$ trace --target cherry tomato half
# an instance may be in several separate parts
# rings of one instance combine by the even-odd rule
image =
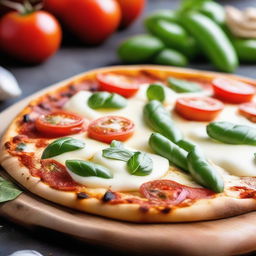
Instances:
[[[117,93],[125,97],[130,97],[134,95],[138,90],[139,88],[139,84],[134,78],[123,75],[116,74],[112,73],[101,73],[97,75],[97,79],[100,85],[100,89],[105,91]]]
[[[117,0],[121,8],[122,15],[121,22],[121,27],[124,27],[122,28],[129,26],[141,13],[145,6],[145,4],[146,0]]]
[[[118,116],[106,116],[95,120],[89,125],[88,130],[88,136],[96,140],[98,140],[107,143],[111,143],[113,139],[114,140],[124,141],[131,137],[133,135],[134,131],[134,123],[130,120],[124,117]]]
[[[214,91],[216,97],[224,101],[232,103],[240,103],[247,102],[251,101],[253,97],[256,92],[255,88],[252,85],[239,81],[226,78],[220,78],[213,79],[212,83]]]
[[[39,63],[43,61],[52,55],[56,52],[60,45],[62,34],[60,26],[57,20],[50,14],[44,11],[36,11],[31,13],[23,15],[16,12],[11,12],[3,16],[0,22],[0,48],[7,53],[12,56],[22,61],[30,63]]]
[[[255,122],[256,122],[256,102],[249,102],[247,103],[241,104],[239,108],[239,113],[249,119],[250,121]]]
[[[57,111],[59,112],[54,112],[50,114],[45,115],[41,115],[35,122],[36,129],[40,132],[48,136],[54,136],[58,135],[59,136],[63,136],[80,132],[84,127],[84,119],[81,117],[72,113],[67,112],[63,111]]]
[[[206,97],[183,97],[176,100],[175,109],[182,117],[189,120],[200,121],[210,121],[214,119],[221,112],[224,107],[223,103],[218,100],[212,98]]]
[[[155,180],[142,184],[140,188],[140,193],[148,199],[155,204],[160,204],[177,205],[181,203],[186,199],[190,199],[192,200],[197,199],[208,198],[214,195],[214,192],[208,189],[202,188],[195,188],[186,186],[171,180]]]

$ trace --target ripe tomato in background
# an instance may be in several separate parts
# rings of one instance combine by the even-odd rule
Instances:
[[[79,39],[88,44],[98,44],[104,41],[108,37],[116,30],[119,25],[121,17],[121,12],[118,3],[114,0],[69,0],[65,10],[62,14],[63,23],[74,33]]]
[[[146,0],[117,0],[121,8],[121,11],[122,15],[120,27],[124,28],[130,25],[141,13],[145,6],[146,2]]]
[[[44,11],[37,11],[30,13],[21,15],[17,12],[10,12],[2,17],[0,21],[0,48],[8,54],[16,58],[25,62],[32,63],[39,63],[43,61],[52,55],[57,51],[59,47],[61,42],[62,34],[60,26],[57,20],[50,14]]]
[[[43,8],[47,11],[51,13],[55,16],[61,20],[64,12],[67,11],[67,5],[70,0],[43,0]]]

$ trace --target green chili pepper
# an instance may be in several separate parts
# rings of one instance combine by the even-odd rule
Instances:
[[[170,116],[170,113],[167,111],[165,109],[159,101],[153,100],[148,103],[144,106],[143,113],[144,119],[145,121],[154,131],[158,132],[166,137],[175,143],[180,140],[182,139],[182,135],[179,129],[176,128]]]
[[[137,35],[125,41],[120,45],[118,50],[118,54],[121,60],[125,62],[132,63],[138,63],[150,60],[150,59],[164,48],[164,45],[161,40],[151,35]]]
[[[229,144],[237,144],[252,145],[256,145],[256,129],[252,127],[244,125],[237,125],[232,123],[226,122],[213,122],[207,125],[207,134],[212,138],[219,141]]]
[[[237,53],[238,57],[241,62],[247,62],[256,63],[256,39],[243,39],[233,38],[232,40],[231,38],[234,47]]]
[[[188,81],[183,79],[171,78],[171,77],[167,79],[168,86],[173,90],[179,93],[196,92],[202,91],[202,87],[197,83]]]
[[[211,1],[203,1],[197,10],[201,13],[205,15],[211,19],[219,25],[222,26],[225,22],[225,11],[222,5],[218,4],[217,2]]]
[[[157,101],[163,102],[165,99],[165,92],[163,86],[160,84],[150,84],[146,92],[148,100],[150,101],[153,100],[159,100]]]
[[[193,143],[187,140],[181,140],[177,142],[177,145],[181,148],[187,151],[188,152],[190,152],[196,148],[194,147],[196,147],[198,146]]]
[[[238,65],[238,61],[236,53],[229,39],[220,27],[213,21],[209,18],[199,13],[193,12],[185,14],[180,17],[180,21],[183,25],[191,34],[198,42],[201,46],[202,49],[208,57],[219,70],[227,72],[232,72],[236,69]]]
[[[158,53],[153,60],[153,63],[161,65],[165,65],[178,66],[183,67],[188,65],[188,61],[187,57],[178,51],[171,49],[164,49]]]
[[[159,155],[160,155],[166,158],[173,164],[179,167],[185,171],[188,171],[187,158],[187,152],[183,149],[181,148],[165,137],[158,133],[154,133],[150,136],[149,143],[149,144],[153,151]]]
[[[224,182],[222,177],[220,173],[206,160],[204,156],[198,149],[199,148],[194,148],[196,149],[192,151],[188,154],[187,158],[188,164],[188,169],[193,178],[200,184],[218,193],[223,192],[224,188]]]
[[[195,56],[197,51],[196,49],[197,47],[195,41],[183,28],[183,27],[176,23],[163,20],[159,19],[161,20],[151,20],[151,22],[149,22],[145,23],[147,30],[151,33],[159,38],[164,42],[166,46],[177,50],[189,57],[193,57]]]
[[[172,10],[159,10],[155,12],[146,17],[146,20],[145,18],[144,23],[146,27],[151,26],[151,23],[153,23],[158,20],[165,20],[171,22],[176,22],[178,19],[176,12]]]

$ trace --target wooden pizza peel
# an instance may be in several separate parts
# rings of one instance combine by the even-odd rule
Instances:
[[[117,221],[76,211],[54,204],[25,191],[16,199],[6,203],[0,204],[0,215],[17,223],[29,227],[42,227],[67,234],[78,239],[89,243],[117,249],[117,250],[148,255],[195,255],[199,256],[214,255],[236,255],[256,251],[256,212],[248,213],[235,217],[212,221],[172,224],[139,224]],[[0,114],[0,133],[1,135],[14,117],[36,94],[29,97],[17,103]],[[9,177],[2,168],[0,173],[2,176]]]

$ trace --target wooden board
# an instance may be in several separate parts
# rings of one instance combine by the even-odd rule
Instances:
[[[0,205],[0,215],[18,223],[30,227],[39,226],[62,232],[82,240],[90,243],[114,248],[122,251],[131,252],[139,252],[144,254],[155,255],[199,255],[230,255],[246,253],[256,250],[256,213],[253,212],[235,217],[215,221],[211,221],[191,223],[169,224],[136,224],[108,219],[74,211],[57,205],[40,198],[28,192],[24,192],[20,197],[13,201],[5,203]],[[29,100],[36,96],[34,95],[14,105],[0,114],[1,125],[0,128],[0,134],[3,132],[8,124],[19,111],[26,105]],[[0,174],[6,175],[2,169]]]

